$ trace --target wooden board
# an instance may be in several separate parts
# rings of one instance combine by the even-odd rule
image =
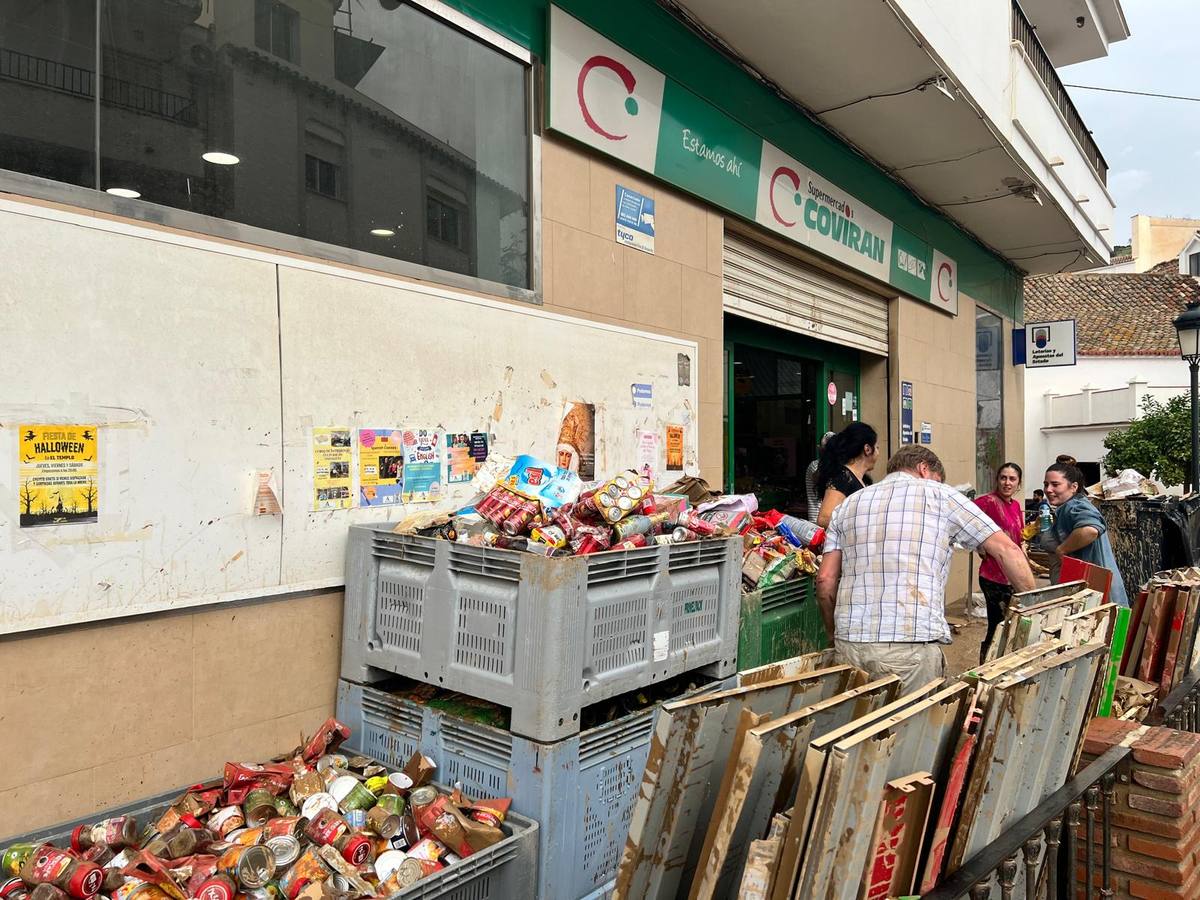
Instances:
[[[1110,654],[1108,667],[1104,680],[1104,687],[1096,712],[1097,716],[1106,717],[1110,715],[1115,692],[1116,682],[1129,637],[1130,610],[1125,608],[1117,608],[1112,636],[1110,642]]]
[[[1200,586],[1193,586],[1188,589],[1189,598],[1182,631],[1182,638],[1173,681],[1172,688],[1177,687],[1189,670],[1191,665],[1196,634],[1198,610],[1200,610]]]
[[[899,678],[890,676],[749,728],[727,764],[720,794],[707,830],[689,896],[690,900],[705,900],[726,895],[740,880],[747,842],[765,833],[773,815],[783,809],[794,793],[800,759],[812,737],[820,737],[892,702],[898,690]]]
[[[1073,557],[1065,557],[1062,561],[1059,576],[1061,580],[1082,581],[1090,588],[1099,592],[1103,596],[1103,601],[1107,603],[1113,578],[1113,572],[1107,568],[1095,565]]]
[[[1120,661],[1119,674],[1124,675],[1128,674],[1129,663],[1131,651],[1136,651],[1136,655],[1140,654],[1140,647],[1144,634],[1138,635],[1146,605],[1148,594],[1147,589],[1141,589],[1132,603],[1126,645]]]
[[[885,788],[871,844],[872,849],[865,878],[859,893],[859,900],[882,900],[910,894],[914,884],[918,859],[929,817],[935,784],[930,773],[922,772],[888,782]]]
[[[738,687],[749,687],[830,667],[836,665],[833,650],[824,650],[768,664],[738,673]]]
[[[936,819],[920,887],[921,894],[931,891],[940,880],[953,828],[966,785],[968,769],[973,759],[981,713],[973,707],[968,713],[950,764]]]
[[[680,886],[690,883],[689,861],[698,856],[705,826],[712,811],[743,708],[773,718],[842,693],[860,672],[851,666],[835,666],[781,679],[664,704],[655,720],[655,730],[618,871],[614,898],[674,898]]]
[[[1178,588],[1172,585],[1162,585],[1152,592],[1150,600],[1152,604],[1146,637],[1136,675],[1140,680],[1155,683],[1161,678],[1163,664]]]
[[[739,900],[766,900],[770,895],[774,874],[782,839],[777,837],[752,841],[746,859],[746,863],[738,892]]]
[[[1169,693],[1173,683],[1186,614],[1192,591],[1186,587],[1178,586],[1175,593],[1175,601],[1171,612],[1169,629],[1166,641],[1158,696],[1160,700]]]
[[[1123,665],[1121,674],[1130,677],[1136,677],[1144,650],[1150,622],[1154,608],[1158,601],[1159,590],[1157,586],[1152,586],[1147,592],[1140,615],[1138,627],[1134,635],[1130,651]]]

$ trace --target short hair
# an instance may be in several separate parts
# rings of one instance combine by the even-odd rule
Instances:
[[[923,446],[916,444],[910,444],[902,447],[893,454],[887,465],[887,471],[889,475],[899,471],[915,471],[919,465],[923,463],[933,472],[945,480],[945,470],[942,462],[934,452]]]

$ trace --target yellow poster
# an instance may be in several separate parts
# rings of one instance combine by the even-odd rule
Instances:
[[[669,424],[666,427],[666,438],[665,442],[666,454],[666,470],[671,471],[681,471],[684,467],[684,426]]]
[[[361,506],[382,506],[397,505],[401,503],[403,468],[402,432],[398,429],[362,428],[358,430],[359,456],[359,498]]]
[[[312,437],[313,469],[313,510],[347,509],[353,506],[351,462],[352,458],[351,433],[348,426],[314,427]]]
[[[99,488],[96,425],[20,425],[19,478],[20,527],[97,522],[99,507]]]

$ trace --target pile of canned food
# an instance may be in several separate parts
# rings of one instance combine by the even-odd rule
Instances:
[[[501,840],[510,799],[468,801],[459,791],[445,792],[431,784],[436,766],[425,756],[416,753],[401,772],[392,772],[366,758],[336,752],[349,735],[349,728],[331,717],[313,737],[284,761],[259,764],[227,763],[222,781],[190,788],[153,823],[140,823],[130,815],[77,826],[62,844],[31,842],[6,847],[0,861],[0,900],[89,900],[103,894],[116,900],[218,900],[286,898],[308,900],[391,895]]]

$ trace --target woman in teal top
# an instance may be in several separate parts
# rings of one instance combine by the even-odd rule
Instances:
[[[1083,492],[1083,475],[1077,467],[1069,464],[1057,463],[1048,468],[1044,483],[1046,498],[1054,508],[1053,536],[1058,545],[1054,551],[1059,558],[1069,556],[1110,570],[1113,576],[1108,601],[1123,606],[1129,607],[1129,599],[1113,553],[1104,519]]]

